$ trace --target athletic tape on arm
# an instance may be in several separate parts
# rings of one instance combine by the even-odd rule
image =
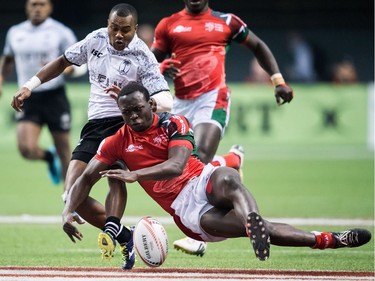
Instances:
[[[162,112],[167,111],[167,112],[171,110],[173,105],[173,98],[170,92],[168,91],[163,91],[156,94],[151,97],[152,98],[155,100],[157,107],[157,112]]]

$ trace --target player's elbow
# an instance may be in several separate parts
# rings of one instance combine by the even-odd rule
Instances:
[[[185,165],[181,165],[180,163],[173,163],[169,168],[169,173],[168,173],[171,178],[177,177],[181,175],[182,175],[183,171],[184,171]]]

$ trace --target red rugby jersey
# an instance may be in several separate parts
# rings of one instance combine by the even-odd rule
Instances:
[[[176,53],[176,59],[181,61],[180,70],[180,76],[174,79],[175,89],[176,96],[182,99],[193,99],[202,94],[216,88],[221,88],[225,87],[225,56],[232,39],[240,43],[244,41],[249,32],[244,22],[236,16],[232,14],[219,12],[209,9],[205,12],[197,15],[188,13],[185,9],[162,19],[157,26],[155,30],[155,38],[153,46],[158,49],[169,54]]]
[[[170,206],[181,190],[192,177],[199,176],[205,165],[197,158],[195,142],[192,131],[187,120],[183,116],[166,113],[160,114],[154,114],[154,121],[151,127],[143,132],[135,132],[126,124],[115,134],[105,139],[101,144],[96,155],[96,159],[109,165],[113,164],[116,160],[123,160],[129,169],[131,171],[156,165],[165,161],[168,159],[168,148],[173,146],[186,144],[193,147],[193,152],[181,176],[171,179],[159,181],[153,180],[146,180],[138,182],[144,189],[164,210],[173,215],[174,213]]]

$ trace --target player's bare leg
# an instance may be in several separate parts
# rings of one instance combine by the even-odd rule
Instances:
[[[51,132],[51,134],[53,138],[57,153],[60,159],[61,163],[61,177],[64,181],[65,180],[67,171],[69,164],[71,156],[70,139],[70,133],[68,132]]]
[[[206,164],[210,163],[213,159],[216,153],[221,137],[221,132],[220,128],[216,125],[211,123],[200,123],[194,127],[194,137],[198,150],[198,157],[202,162]]]
[[[39,146],[39,140],[42,128],[40,125],[33,122],[27,121],[19,121],[16,127],[17,135],[18,149],[23,158],[30,160],[41,160],[46,161],[48,165],[48,169],[52,180],[54,184],[58,184],[61,179],[61,173],[60,160],[54,151],[43,149]]]

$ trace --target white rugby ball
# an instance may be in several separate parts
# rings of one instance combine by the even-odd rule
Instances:
[[[167,234],[164,228],[160,222],[156,219],[151,217],[143,217],[137,224],[134,231],[133,236],[133,240],[135,249],[138,256],[145,264],[151,267],[157,267],[163,264],[166,259],[168,252],[168,241]]]

